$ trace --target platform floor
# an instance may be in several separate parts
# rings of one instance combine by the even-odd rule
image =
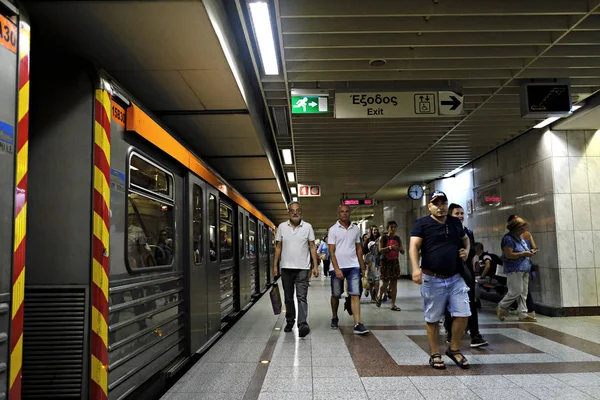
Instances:
[[[480,312],[480,328],[491,346],[476,350],[470,349],[468,336],[464,339],[462,349],[472,365],[471,370],[461,370],[445,357],[447,371],[438,371],[428,367],[428,347],[423,318],[423,308],[418,286],[407,280],[399,281],[398,305],[402,312],[391,311],[389,301],[377,308],[370,298],[361,297],[362,321],[372,333],[361,338],[352,334],[352,318],[340,307],[340,330],[330,330],[329,278],[320,277],[312,281],[309,291],[309,322],[312,334],[301,340],[295,327],[292,333],[283,333],[284,317],[273,315],[268,294],[264,295],[238,323],[162,397],[169,400],[212,399],[280,400],[337,399],[552,399],[570,400],[600,399],[600,317],[549,318],[538,315],[538,323],[519,323],[516,316],[510,316],[502,323],[495,317],[495,304],[485,302]],[[441,351],[446,351],[445,335],[440,334]]]

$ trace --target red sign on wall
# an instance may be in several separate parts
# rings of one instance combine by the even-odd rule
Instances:
[[[320,185],[310,185],[298,184],[298,196],[301,197],[319,197],[321,196],[321,192]]]

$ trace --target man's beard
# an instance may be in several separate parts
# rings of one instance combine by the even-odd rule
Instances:
[[[293,223],[297,224],[301,221],[301,217],[294,217],[290,218],[291,222],[293,222]]]

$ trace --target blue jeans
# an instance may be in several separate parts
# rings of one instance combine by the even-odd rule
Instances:
[[[425,321],[429,323],[435,323],[441,321],[447,307],[452,317],[471,317],[468,293],[469,289],[462,277],[458,274],[446,279],[434,277],[423,274],[421,289],[421,294],[424,299],[424,311]]]
[[[354,268],[346,268],[340,269],[348,283],[348,293],[351,295],[361,295],[361,286],[360,267]],[[344,279],[340,279],[336,276],[335,271],[331,271],[331,288],[333,297],[340,298],[344,290]]]

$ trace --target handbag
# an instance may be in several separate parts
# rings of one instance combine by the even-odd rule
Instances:
[[[282,307],[282,303],[281,298],[279,287],[277,283],[274,283],[269,293],[273,310],[275,316],[281,314]]]
[[[368,278],[365,276],[363,276],[361,280],[362,282],[362,288],[365,289],[369,289],[370,285],[369,284]]]

